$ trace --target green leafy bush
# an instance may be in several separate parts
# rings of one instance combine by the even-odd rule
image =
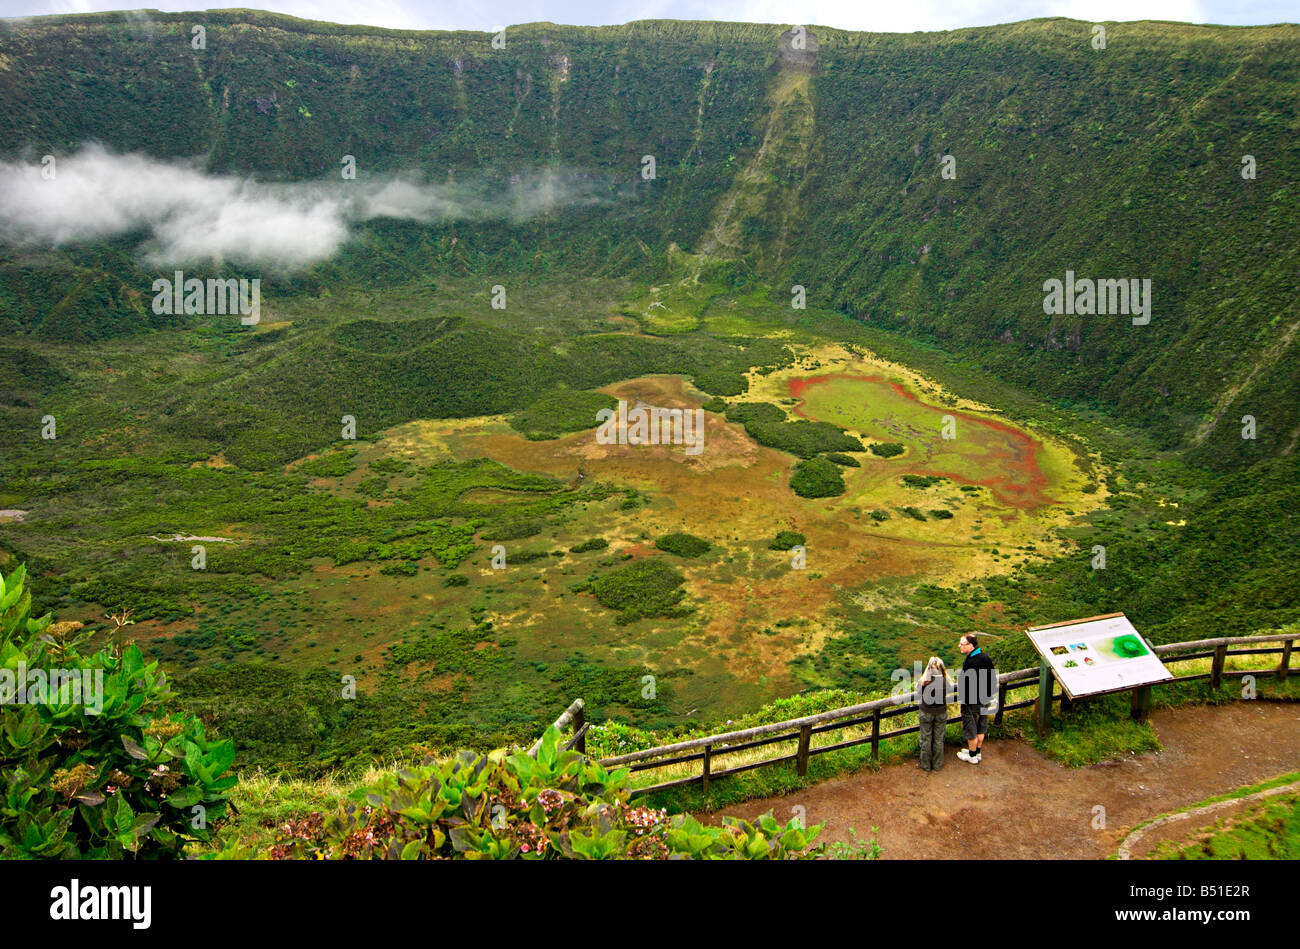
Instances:
[[[655,542],[656,548],[687,558],[693,558],[701,556],[709,550],[712,546],[708,541],[685,532],[677,532],[661,536]]]
[[[874,454],[883,458],[887,458],[894,457],[901,454],[905,451],[905,446],[899,443],[874,443],[869,446],[869,450]]]
[[[877,860],[883,851],[875,835],[879,832],[877,827],[871,829],[872,836],[864,841],[858,839],[855,828],[849,827],[849,833],[850,837],[849,841],[835,841],[827,848],[826,855],[829,859],[840,860]]]
[[[481,536],[484,540],[497,541],[522,539],[534,536],[540,533],[545,525],[543,521],[536,519],[521,519],[512,521],[505,521],[491,526],[481,532]]]
[[[786,530],[777,533],[772,541],[769,545],[769,549],[776,550],[788,550],[796,546],[801,546],[805,544],[806,538],[802,533]]]
[[[399,563],[389,564],[380,569],[381,574],[396,576],[404,576],[408,577],[415,576],[419,570],[418,562],[404,561]]]
[[[544,550],[537,550],[533,551],[525,551],[509,554],[507,559],[509,564],[520,565],[543,559],[549,556],[562,556],[563,551],[555,550],[550,551]]]
[[[567,433],[597,427],[597,412],[605,408],[614,409],[618,401],[613,397],[602,393],[564,389],[554,389],[539,396],[528,407],[508,418],[510,425],[530,440],[542,440],[558,438]]]
[[[698,389],[716,396],[736,396],[744,393],[748,387],[748,382],[742,370],[727,367],[703,366],[694,371],[693,381]]]
[[[189,842],[210,840],[212,826],[226,816],[227,792],[237,779],[226,774],[236,754],[231,741],[208,741],[201,721],[193,715],[166,712],[174,696],[156,662],[145,663],[138,647],[118,639],[109,647],[84,657],[80,651],[88,639],[78,622],[52,622],[51,616],[30,619],[30,593],[24,590],[25,566],[19,566],[7,579],[0,575],[0,688],[17,693],[19,662],[27,666],[26,684],[31,685],[33,671],[40,670],[52,685],[54,672],[83,675],[82,689],[48,689],[39,697],[28,690],[21,705],[6,695],[0,710],[0,858],[38,858],[92,859],[180,857]]]
[[[370,498],[377,498],[383,495],[387,487],[387,482],[385,478],[378,476],[373,476],[359,482],[356,486],[356,491],[363,496]]]
[[[826,453],[824,457],[828,460],[845,467],[852,467],[856,468],[861,467],[861,463],[856,459],[849,455],[838,452]]]
[[[801,497],[814,498],[837,496],[844,493],[846,486],[839,466],[823,458],[818,457],[802,461],[795,465],[790,484],[792,491]]]
[[[862,451],[863,447],[859,440],[830,423],[805,420],[787,421],[785,414],[779,407],[771,403],[737,403],[726,408],[726,416],[729,421],[741,423],[749,435],[761,444],[807,459],[824,452],[837,451]]]
[[[602,606],[619,611],[618,624],[625,624],[643,617],[660,617],[671,618],[687,615],[691,609],[678,606],[686,592],[680,589],[685,579],[677,570],[658,560],[643,560],[634,562],[591,583],[590,589]]]
[[[582,553],[597,550],[601,550],[606,549],[609,545],[607,540],[603,538],[593,538],[570,548],[570,553]]]
[[[902,482],[905,486],[924,489],[947,480],[940,476],[929,476],[910,474],[906,474],[902,476]]]
[[[339,566],[366,559],[373,553],[373,545],[367,541],[359,539],[345,539],[338,542],[332,553],[335,565]]]
[[[626,786],[628,770],[612,772],[574,751],[561,750],[559,731],[548,727],[535,758],[522,753],[507,756],[502,750],[484,756],[466,750],[446,762],[431,761],[387,775],[371,788],[361,788],[333,815],[316,814],[284,824],[270,855],[277,859],[617,859],[809,859],[820,855],[822,846],[813,844],[823,825],[804,830],[795,819],[783,826],[768,813],[752,823],[726,817],[722,827],[705,826],[689,815],[667,816],[666,812],[632,804]],[[221,856],[245,856],[229,847]]]

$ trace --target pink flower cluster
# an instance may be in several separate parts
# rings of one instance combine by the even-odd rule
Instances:
[[[667,819],[667,810],[659,810],[643,807],[631,808],[627,813],[626,818],[635,829],[638,836],[646,834]]]
[[[548,788],[539,792],[538,797],[538,804],[539,802],[548,815],[563,805],[563,795],[557,790]]]

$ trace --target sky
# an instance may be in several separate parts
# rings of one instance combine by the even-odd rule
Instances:
[[[264,9],[308,19],[406,29],[459,29],[492,30],[511,24],[544,21],[566,24],[607,25],[647,19],[681,19],[803,24],[876,32],[916,32],[990,25],[1058,15],[1092,22],[1149,19],[1240,25],[1300,22],[1300,0],[364,0],[234,0],[211,8],[237,6]],[[121,0],[0,0],[0,18],[118,10],[130,6]],[[172,12],[204,9],[200,1],[149,0],[142,6]]]

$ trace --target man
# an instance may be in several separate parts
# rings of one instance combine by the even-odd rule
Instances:
[[[996,672],[992,661],[979,646],[977,635],[967,633],[959,641],[959,648],[965,657],[962,669],[959,694],[964,738],[968,747],[958,752],[958,759],[978,765],[982,759],[982,747],[987,729],[988,718],[987,711],[996,693]]]

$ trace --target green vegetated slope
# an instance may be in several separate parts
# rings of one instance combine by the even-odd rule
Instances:
[[[287,293],[337,280],[405,279],[416,273],[575,270],[623,275],[660,268],[670,243],[744,260],[857,317],[957,348],[1051,397],[1111,405],[1169,446],[1193,447],[1202,462],[1233,467],[1293,448],[1299,435],[1294,280],[1300,28],[1227,28],[1155,23],[1111,24],[1105,50],[1093,49],[1090,24],[1056,19],[936,34],[875,35],[815,28],[800,62],[778,51],[783,26],[652,21],[598,29],[535,24],[510,28],[504,50],[493,50],[484,32],[413,33],[315,23],[245,10],[206,14],[207,49],[189,47],[191,17],[99,15],[18,21],[0,35],[0,139],[8,156],[68,151],[89,140],[160,156],[209,155],[209,169],[284,181],[334,177],[343,155],[355,155],[362,174],[422,174],[433,181],[549,170],[593,200],[528,221],[458,222],[435,227],[376,220],[336,259],[277,288]],[[38,266],[19,254],[0,265],[0,303],[9,322],[59,338],[86,338],[155,321],[135,294],[148,286],[122,243],[55,255]],[[1150,278],[1153,285],[1152,323],[1141,327],[1120,316],[1044,316],[1042,283],[1070,269],[1081,277]],[[1256,417],[1258,439],[1240,439],[1240,417]],[[1257,159],[1257,179],[1242,180],[1241,157]],[[956,179],[939,176],[944,154],[955,157]],[[640,177],[644,155],[656,156],[656,178]]]
[[[1090,48],[1082,24],[1054,20],[934,37],[866,38],[842,58],[827,57],[816,87],[824,153],[840,161],[821,165],[808,191],[803,246],[810,251],[791,271],[862,318],[976,353],[982,363],[1050,396],[1112,404],[1168,446],[1195,443],[1200,458],[1219,464],[1241,464],[1295,445],[1297,376],[1294,235],[1300,157],[1295,148],[1299,32],[1295,28],[1211,29],[1144,23],[1111,25],[1105,51]],[[1123,316],[1044,316],[1042,283],[1071,269],[1080,277],[1150,277],[1154,291],[1150,325],[1136,326]],[[1268,418],[1272,434],[1253,443],[1239,437],[1242,414]],[[1268,168],[1254,181],[1243,180],[1241,158],[1249,153]],[[945,153],[956,158],[956,180],[942,180],[938,164]],[[1220,424],[1207,434],[1198,428],[1211,409]],[[1232,400],[1227,389],[1250,378]]]

